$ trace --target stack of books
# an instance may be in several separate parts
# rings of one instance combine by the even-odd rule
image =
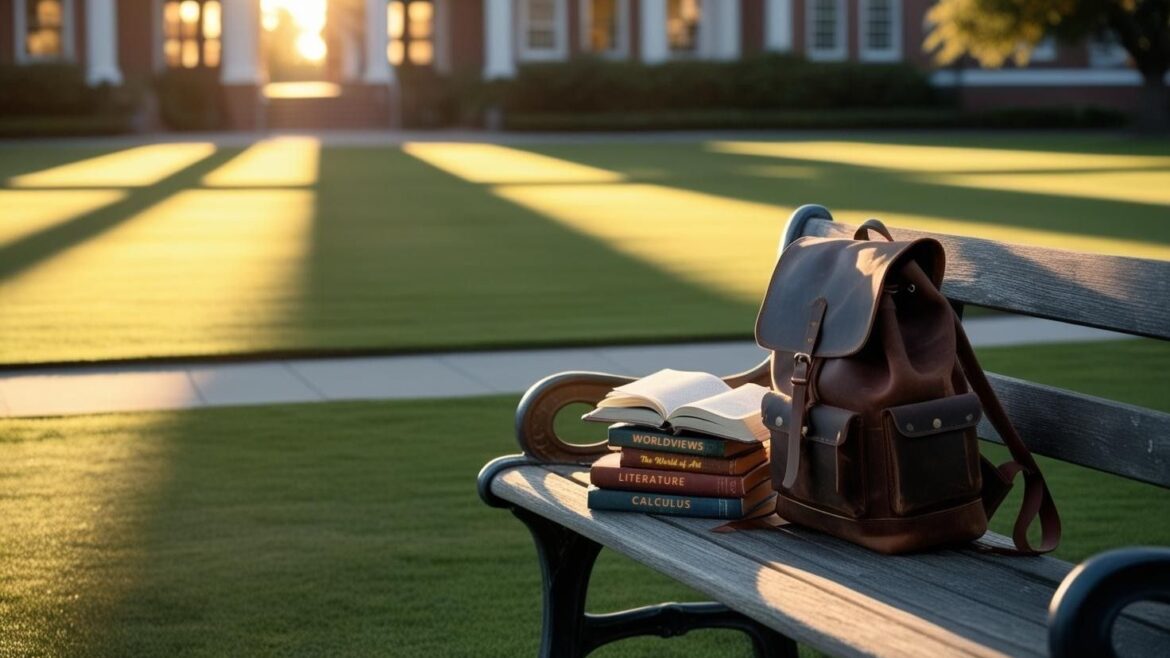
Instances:
[[[761,419],[761,403],[767,389],[751,383],[733,389],[712,374],[667,369],[615,389],[583,418],[590,421],[611,423],[608,432],[608,445],[619,450],[598,460],[590,470],[589,509],[642,512],[735,520],[770,514],[773,495],[770,479],[768,432]]]

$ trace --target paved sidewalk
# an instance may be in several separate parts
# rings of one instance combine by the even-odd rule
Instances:
[[[0,416],[24,417],[282,403],[452,397],[518,393],[546,375],[565,370],[585,370],[641,375],[666,367],[707,371],[723,375],[746,370],[762,361],[767,355],[750,341],[734,342],[438,354],[356,358],[303,359],[230,364],[99,366],[11,371],[0,374]],[[968,321],[968,333],[977,347],[1120,339],[1123,335],[1048,321],[1024,318],[991,318]]]

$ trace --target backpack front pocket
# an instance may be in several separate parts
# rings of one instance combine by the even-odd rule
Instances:
[[[853,518],[864,515],[866,509],[862,447],[859,415],[847,410],[823,405],[813,406],[805,416],[807,427],[799,441],[799,461],[796,478],[791,488],[781,486],[782,475],[787,467],[789,434],[788,427],[790,400],[781,394],[770,393],[771,404],[766,398],[764,408],[764,421],[772,432],[773,486],[784,495],[808,505]]]
[[[951,397],[889,408],[884,413],[890,472],[890,502],[893,513],[904,516],[940,509],[979,497],[981,486],[979,455],[975,428],[981,418],[981,408],[977,395],[968,393]]]

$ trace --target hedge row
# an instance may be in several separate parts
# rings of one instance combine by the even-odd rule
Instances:
[[[585,58],[563,63],[535,64],[520,67],[517,77],[494,90],[497,102],[507,112],[600,112],[711,109],[803,109],[931,106],[941,101],[923,73],[906,64],[818,63],[787,55],[766,55],[728,62],[683,61],[652,65],[629,61],[610,61]]]
[[[564,113],[513,113],[505,116],[503,126],[506,130],[525,132],[554,131],[636,131],[773,129],[940,129],[944,128],[1039,129],[1112,128],[1127,125],[1127,116],[1117,111],[1097,108],[1033,108],[974,112],[962,112],[952,108],[927,107],[923,108],[863,108],[836,110],[672,110],[650,112]]]

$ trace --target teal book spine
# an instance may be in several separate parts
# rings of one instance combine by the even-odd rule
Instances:
[[[611,446],[635,448],[712,457],[729,457],[729,442],[724,439],[671,434],[666,432],[645,429],[631,425],[614,425],[609,428],[608,441]],[[742,452],[747,445],[735,445],[731,449],[742,448],[735,452]]]
[[[744,509],[745,500],[738,498],[699,497],[603,489],[592,487],[588,490],[587,499],[588,508],[594,510],[627,511],[680,516],[725,519],[741,519],[748,510]]]

